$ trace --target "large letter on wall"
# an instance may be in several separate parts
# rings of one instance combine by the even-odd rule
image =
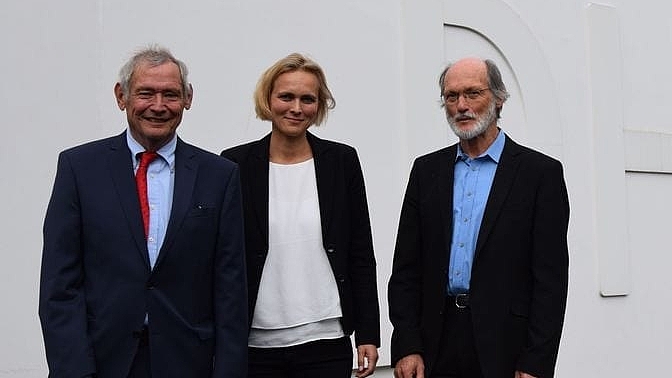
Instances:
[[[614,8],[590,3],[587,8],[587,16],[589,44],[588,48],[592,97],[592,119],[594,148],[596,244],[598,251],[598,261],[600,292],[601,296],[614,296],[627,295],[629,291],[629,263],[627,239],[626,206],[623,126],[622,73],[621,66],[622,58],[618,20]]]

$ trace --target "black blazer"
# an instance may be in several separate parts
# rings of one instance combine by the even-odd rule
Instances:
[[[567,229],[569,214],[569,205],[561,164],[556,160],[517,144],[507,137],[487,203],[477,242],[470,285],[471,308],[476,348],[485,378],[509,377],[517,369],[542,377],[552,377],[562,330],[567,293],[568,273]],[[439,348],[453,222],[452,209],[454,168],[457,146],[454,145],[415,159],[401,211],[392,273],[388,288],[390,316],[394,329],[392,339],[392,364],[408,354],[419,353],[423,355],[427,376],[431,373]]]
[[[356,345],[367,344],[380,345],[379,312],[376,278],[376,268],[364,182],[360,164],[355,149],[346,145],[321,139],[307,132],[314,159],[324,247],[337,283],[343,315],[341,322],[346,335],[355,332]],[[268,223],[269,157],[270,133],[262,139],[225,150],[221,155],[238,163],[240,167],[245,219],[245,237],[247,257],[249,304],[249,321],[251,325],[264,263],[268,252]]]
[[[126,378],[138,346],[137,333],[143,326],[146,313],[149,317],[152,375],[158,377],[245,377],[247,365],[247,320],[243,223],[238,168],[231,162],[178,140],[175,153],[175,172],[172,208],[165,238],[154,267],[150,267],[133,170],[133,165],[125,134],[65,150],[60,154],[55,181],[45,220],[39,307],[50,377],[82,377],[95,372],[99,378]]]

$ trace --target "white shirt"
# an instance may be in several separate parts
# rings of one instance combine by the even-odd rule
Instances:
[[[269,171],[269,252],[265,262],[255,308],[249,341],[249,345],[255,347],[282,347],[300,344],[321,339],[332,339],[345,336],[339,320],[342,315],[338,290],[323,244],[315,171],[313,158],[297,164],[283,165],[270,162]]]

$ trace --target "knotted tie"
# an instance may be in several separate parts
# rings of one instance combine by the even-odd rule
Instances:
[[[149,209],[147,193],[147,172],[149,164],[159,155],[155,152],[147,152],[140,153],[140,162],[136,172],[136,182],[142,217],[144,228],[146,238],[147,237],[149,224]]]

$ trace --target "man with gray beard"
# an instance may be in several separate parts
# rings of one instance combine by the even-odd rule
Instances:
[[[561,163],[550,157],[514,142],[497,125],[503,105],[509,96],[498,69],[492,61],[466,57],[446,67],[440,75],[439,85],[448,123],[459,139],[459,143],[417,158],[412,168],[401,212],[388,293],[390,319],[394,327],[391,345],[392,364],[397,378],[451,377],[470,378],[520,378],[553,377],[565,312],[568,278],[567,230],[569,218],[569,203]]]

